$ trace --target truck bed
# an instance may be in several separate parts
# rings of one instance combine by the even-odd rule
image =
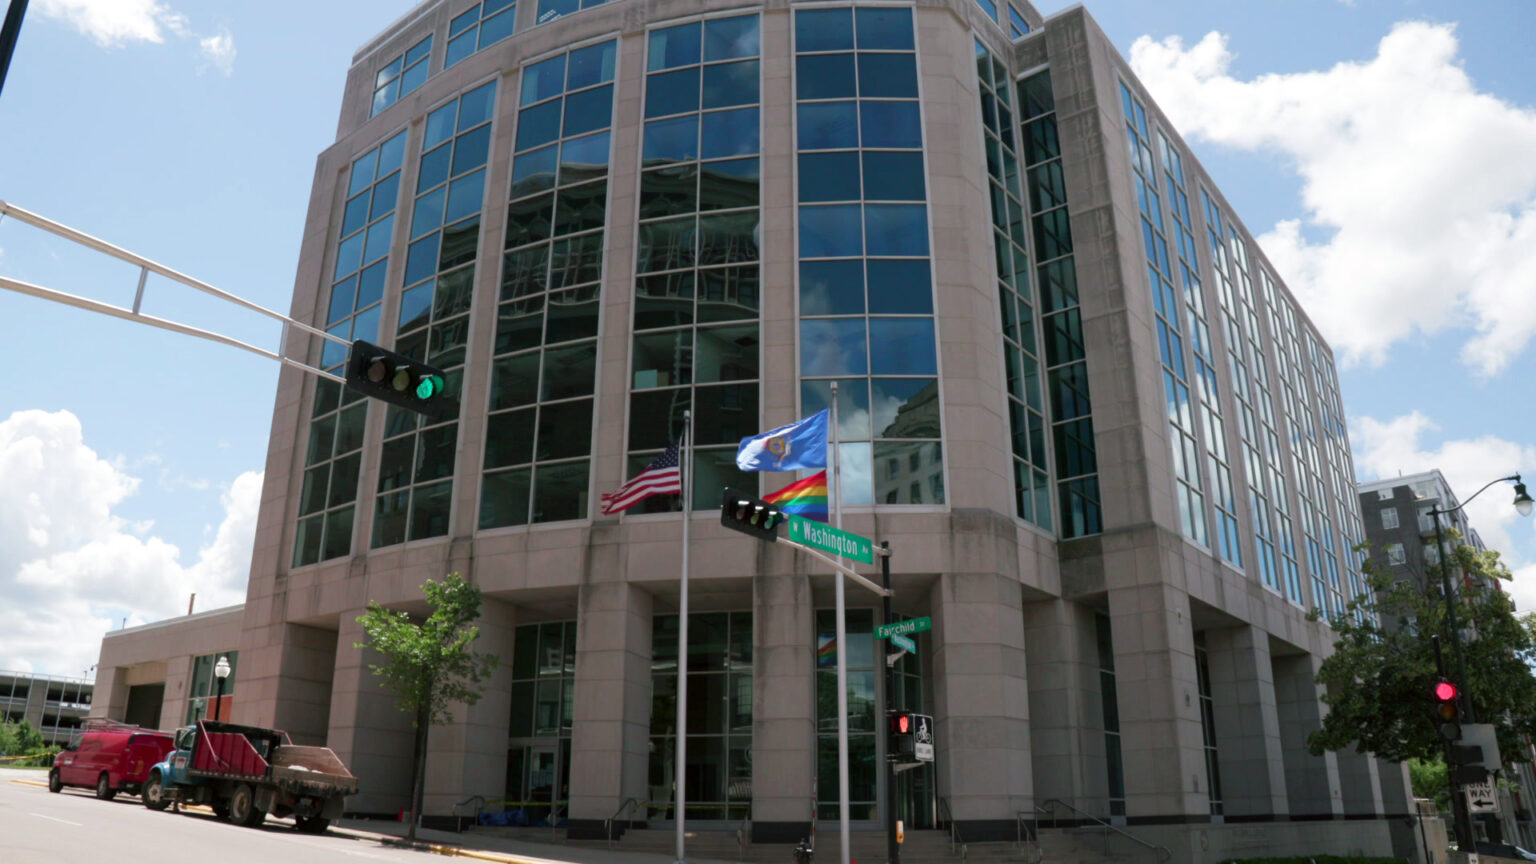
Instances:
[[[356,794],[358,787],[357,780],[328,747],[284,745],[277,748],[270,763],[270,778],[286,787],[299,789],[313,794],[340,795]]]

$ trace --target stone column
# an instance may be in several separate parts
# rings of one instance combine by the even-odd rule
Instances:
[[[754,646],[752,839],[756,842],[795,842],[807,835],[811,819],[812,780],[816,758],[814,656],[814,604],[807,575],[797,574],[759,575],[754,582]]]
[[[1016,813],[1032,806],[1034,793],[1021,584],[997,573],[944,574],[930,593],[934,625],[935,720],[937,727],[936,772],[940,794],[948,797],[953,815],[967,840],[1004,840],[1016,837]]]
[[[1377,760],[1369,754],[1358,753],[1352,747],[1333,754],[1336,760],[1343,811],[1347,818],[1380,816],[1383,812],[1381,783],[1377,768]]]
[[[1089,812],[1107,797],[1102,705],[1099,684],[1094,615],[1092,610],[1062,599],[1023,605],[1026,645],[1027,679],[1029,691],[1029,733],[1036,804],[1047,799],[1057,799]]]
[[[1285,783],[1285,770],[1268,636],[1249,625],[1205,632],[1219,771],[1223,781],[1224,814],[1228,817],[1282,816],[1290,812]]]
[[[628,797],[646,801],[650,710],[653,602],[650,593],[626,582],[587,582],[580,587],[572,735],[569,838],[602,838],[603,824]],[[631,819],[644,819],[644,811],[637,809]]]
[[[125,719],[128,703],[127,669],[123,667],[98,667],[92,691],[92,704],[88,716],[92,718],[108,718],[121,721]]]
[[[281,673],[274,682],[275,694],[268,699],[274,714],[273,725],[286,730],[296,744],[323,745],[327,740],[332,693],[332,681],[339,647],[356,653],[350,642],[338,647],[337,632],[295,624],[280,623],[273,626],[284,634],[279,653]],[[239,683],[241,700],[245,697],[245,681]],[[246,668],[242,653],[241,672]]]
[[[176,729],[186,724],[190,693],[192,666],[195,658],[190,655],[174,655],[166,659],[166,677],[164,694],[161,711],[161,724],[163,728]]]
[[[383,687],[368,665],[381,663],[381,656],[372,650],[352,647],[364,639],[363,628],[356,620],[365,610],[358,608],[340,615],[327,732],[328,745],[359,781],[359,795],[349,797],[346,809],[360,814],[395,814],[408,805],[414,741],[413,717],[399,709],[395,695]]]
[[[1187,594],[1169,583],[1155,582],[1110,589],[1108,593],[1124,772],[1127,819],[1192,819],[1199,821],[1209,817],[1209,803],[1192,628]]]
[[[1312,756],[1306,746],[1306,735],[1321,728],[1323,709],[1315,676],[1321,660],[1312,655],[1298,654],[1272,658],[1277,710],[1280,725],[1282,752],[1285,770],[1285,784],[1292,819],[1330,819],[1343,814],[1339,769],[1334,753],[1328,751],[1321,757]]]
[[[429,750],[423,812],[434,816],[454,814],[454,804],[478,794],[489,800],[499,800],[505,792],[508,731],[511,699],[513,635],[516,619],[514,607],[504,601],[483,597],[480,618],[475,622],[480,634],[470,650],[497,655],[500,661],[491,677],[482,683],[481,698],[473,705],[453,706],[453,722],[433,727],[429,736]]]

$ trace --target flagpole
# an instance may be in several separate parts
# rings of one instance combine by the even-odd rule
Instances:
[[[682,555],[680,585],[677,700],[675,710],[677,729],[675,783],[675,842],[676,864],[685,863],[685,809],[686,795],[685,782],[686,760],[688,644],[688,584],[692,486],[691,437],[692,423],[691,410],[685,409],[682,454],[680,469],[683,503],[682,526]]]
[[[844,581],[840,572],[834,571],[836,623],[835,627],[838,729],[840,864],[850,864],[849,745],[847,719],[847,681],[846,662],[847,654],[845,614],[846,610]],[[834,509],[835,527],[842,529],[840,460],[838,428],[838,381],[831,383],[831,459],[834,482]]]

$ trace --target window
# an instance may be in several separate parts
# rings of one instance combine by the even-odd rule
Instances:
[[[1420,533],[1433,533],[1436,528],[1436,517],[1432,516],[1429,508],[1418,509],[1417,518],[1418,525]]]
[[[515,25],[516,3],[511,0],[485,0],[451,19],[444,69],[453,66],[482,49],[513,35]]]
[[[1389,488],[1377,490],[1377,496],[1379,501],[1391,501],[1395,496],[1395,489]]]
[[[1095,629],[1102,713],[1101,718],[1104,735],[1109,806],[1111,816],[1125,817],[1126,809],[1123,757],[1122,753],[1111,621],[1107,615],[1095,614]]]
[[[1380,511],[1382,528],[1388,530],[1397,529],[1399,525],[1398,511],[1394,506],[1388,508],[1384,508]]]
[[[1010,35],[1013,40],[1017,40],[1028,34],[1031,30],[1030,26],[1016,9],[1009,5],[1007,9],[1010,25]]]
[[[1424,499],[1436,497],[1436,490],[1433,481],[1421,481],[1416,483],[1412,484],[1412,491],[1415,498]]]
[[[686,723],[688,775],[686,806],[688,819],[739,820],[750,811],[752,770],[751,752],[753,713],[753,624],[751,611],[690,613],[688,620]],[[678,709],[679,645],[679,616],[674,614],[653,617],[652,693],[649,770],[652,801],[647,804],[649,819],[672,819]]]
[[[883,643],[873,638],[874,609],[847,608],[845,620],[846,655],[845,659],[850,819],[872,819],[876,817],[877,786],[883,775],[876,757],[879,718],[883,717],[883,707],[877,700],[877,656],[883,656]],[[817,800],[819,820],[839,818],[838,770],[837,653],[844,647],[837,644],[835,609],[817,609],[815,615],[816,742],[818,774],[822,779]]]
[[[370,116],[376,115],[419,87],[428,77],[432,38],[430,35],[384,66],[376,75],[374,95]]]
[[[1216,738],[1216,722],[1214,716],[1214,706],[1213,689],[1211,683],[1206,635],[1202,632],[1195,634],[1195,654],[1197,666],[1197,682],[1199,694],[1209,807],[1212,816],[1224,815],[1224,808],[1219,769],[1218,744]]]
[[[1393,543],[1386,546],[1387,555],[1389,564],[1394,565],[1401,565],[1405,563],[1406,558],[1403,544],[1399,543]]]
[[[188,689],[188,704],[185,724],[193,724],[214,713],[213,701],[222,695],[218,712],[219,719],[226,721],[230,719],[230,698],[234,694],[238,668],[239,654],[238,649],[226,652],[197,656],[193,661],[191,680]],[[231,671],[220,686],[215,671],[218,657],[227,658]]]

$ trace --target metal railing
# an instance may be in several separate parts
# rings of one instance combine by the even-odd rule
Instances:
[[[738,847],[738,860],[745,860],[746,847],[749,843],[749,831],[751,812],[749,804],[746,810],[736,828],[734,833]]]
[[[611,848],[613,844],[613,825],[618,819],[627,809],[631,810],[641,803],[634,797],[630,797],[625,800],[613,814],[605,822],[605,831],[608,844]]]
[[[474,802],[473,815],[473,824],[480,825],[481,815],[484,811],[488,801],[485,796],[477,794],[455,803],[454,812],[456,820],[463,818],[458,809]],[[458,823],[458,830],[463,831],[462,823]]]
[[[1148,842],[1098,817],[1088,813],[1062,800],[1053,798],[1042,802],[1034,808],[1035,813],[1050,815],[1053,829],[1057,824],[1056,807],[1060,806],[1096,825],[1104,832],[1107,843],[1108,832],[1112,832],[1154,852],[1160,862],[1169,862],[1172,857],[1171,851],[1166,847]]]
[[[966,859],[968,848],[962,837],[958,826],[950,808],[947,798],[941,796],[937,798],[938,807],[941,812],[941,817],[948,823],[951,843],[951,855],[955,854],[958,845],[959,855],[962,861]]]

